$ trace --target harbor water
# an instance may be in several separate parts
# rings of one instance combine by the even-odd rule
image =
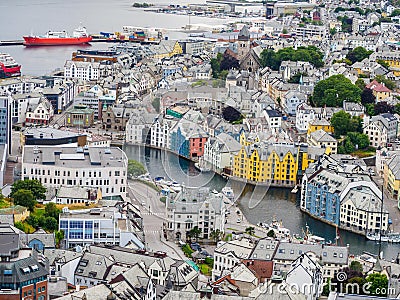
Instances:
[[[201,173],[195,169],[194,164],[169,152],[136,145],[125,145],[124,148],[129,159],[134,159],[143,163],[152,177],[162,176],[185,185],[186,187],[197,188],[204,186],[220,191],[224,186],[228,185],[232,187],[236,195],[241,194],[238,200],[238,205],[248,221],[254,224],[261,222],[271,222],[273,219],[282,220],[284,226],[291,230],[292,234],[297,233],[301,235],[308,225],[312,234],[324,237],[326,241],[335,241],[336,233],[336,229],[333,227],[310,217],[300,211],[298,194],[292,194],[290,189],[280,188],[255,187],[250,185],[245,185],[241,182],[227,181],[220,176],[211,172]],[[343,246],[350,245],[350,252],[355,255],[360,254],[367,250],[370,253],[377,254],[379,250],[379,246],[377,242],[365,240],[365,237],[342,230],[340,230],[338,244]],[[400,244],[395,244],[383,243],[382,248],[383,254],[386,259],[391,260],[395,258],[400,250]]]
[[[97,35],[100,31],[111,32],[120,32],[125,25],[144,27],[151,27],[171,29],[180,29],[190,23],[217,24],[222,24],[227,21],[222,19],[191,16],[171,14],[163,14],[143,11],[143,9],[133,8],[132,4],[136,1],[126,0],[51,0],[47,1],[39,0],[0,0],[0,9],[2,15],[0,22],[0,40],[22,40],[23,35],[41,35],[50,30],[65,30],[70,33],[81,24],[86,27],[89,33]],[[77,49],[105,49],[113,44],[93,43],[89,45],[77,46],[28,47],[20,46],[5,46],[0,48],[0,52],[10,53],[21,66],[22,75],[45,75],[58,68],[63,68],[66,59],[70,59],[73,51]],[[148,0],[144,2],[160,5],[165,4],[186,5],[190,2],[181,0],[175,1],[159,0]],[[179,31],[170,31],[166,36],[171,39],[178,38],[186,35]],[[205,3],[205,0],[191,0],[190,3]]]

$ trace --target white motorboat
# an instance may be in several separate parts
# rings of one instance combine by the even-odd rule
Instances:
[[[235,196],[234,197],[234,193],[231,187],[226,187],[222,188],[222,192],[229,200],[233,201]]]

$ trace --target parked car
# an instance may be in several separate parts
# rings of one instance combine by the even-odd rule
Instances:
[[[237,220],[237,223],[241,223],[241,219],[239,217]]]
[[[200,253],[201,249],[201,246],[197,243],[191,243],[190,245],[191,249],[195,251],[199,251]]]

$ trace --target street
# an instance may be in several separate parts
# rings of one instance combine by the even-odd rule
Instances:
[[[129,196],[133,204],[137,205],[141,208],[141,212],[143,220],[145,237],[146,246],[149,251],[164,251],[171,257],[175,259],[181,259],[186,260],[186,258],[178,245],[173,242],[164,240],[162,230],[163,224],[165,221],[165,205],[159,200],[160,196],[155,190],[143,183],[136,181],[129,180],[128,185]]]

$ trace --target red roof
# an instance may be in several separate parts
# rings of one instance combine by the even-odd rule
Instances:
[[[380,83],[375,80],[372,81],[372,82],[367,85],[366,84],[366,88],[370,89],[377,92],[390,92],[392,91],[385,86],[385,85]]]
[[[267,279],[271,278],[273,273],[273,266],[274,266],[272,261],[264,260],[242,260],[242,264],[243,262],[249,270],[250,269],[260,281],[260,282],[264,282],[266,278]]]

